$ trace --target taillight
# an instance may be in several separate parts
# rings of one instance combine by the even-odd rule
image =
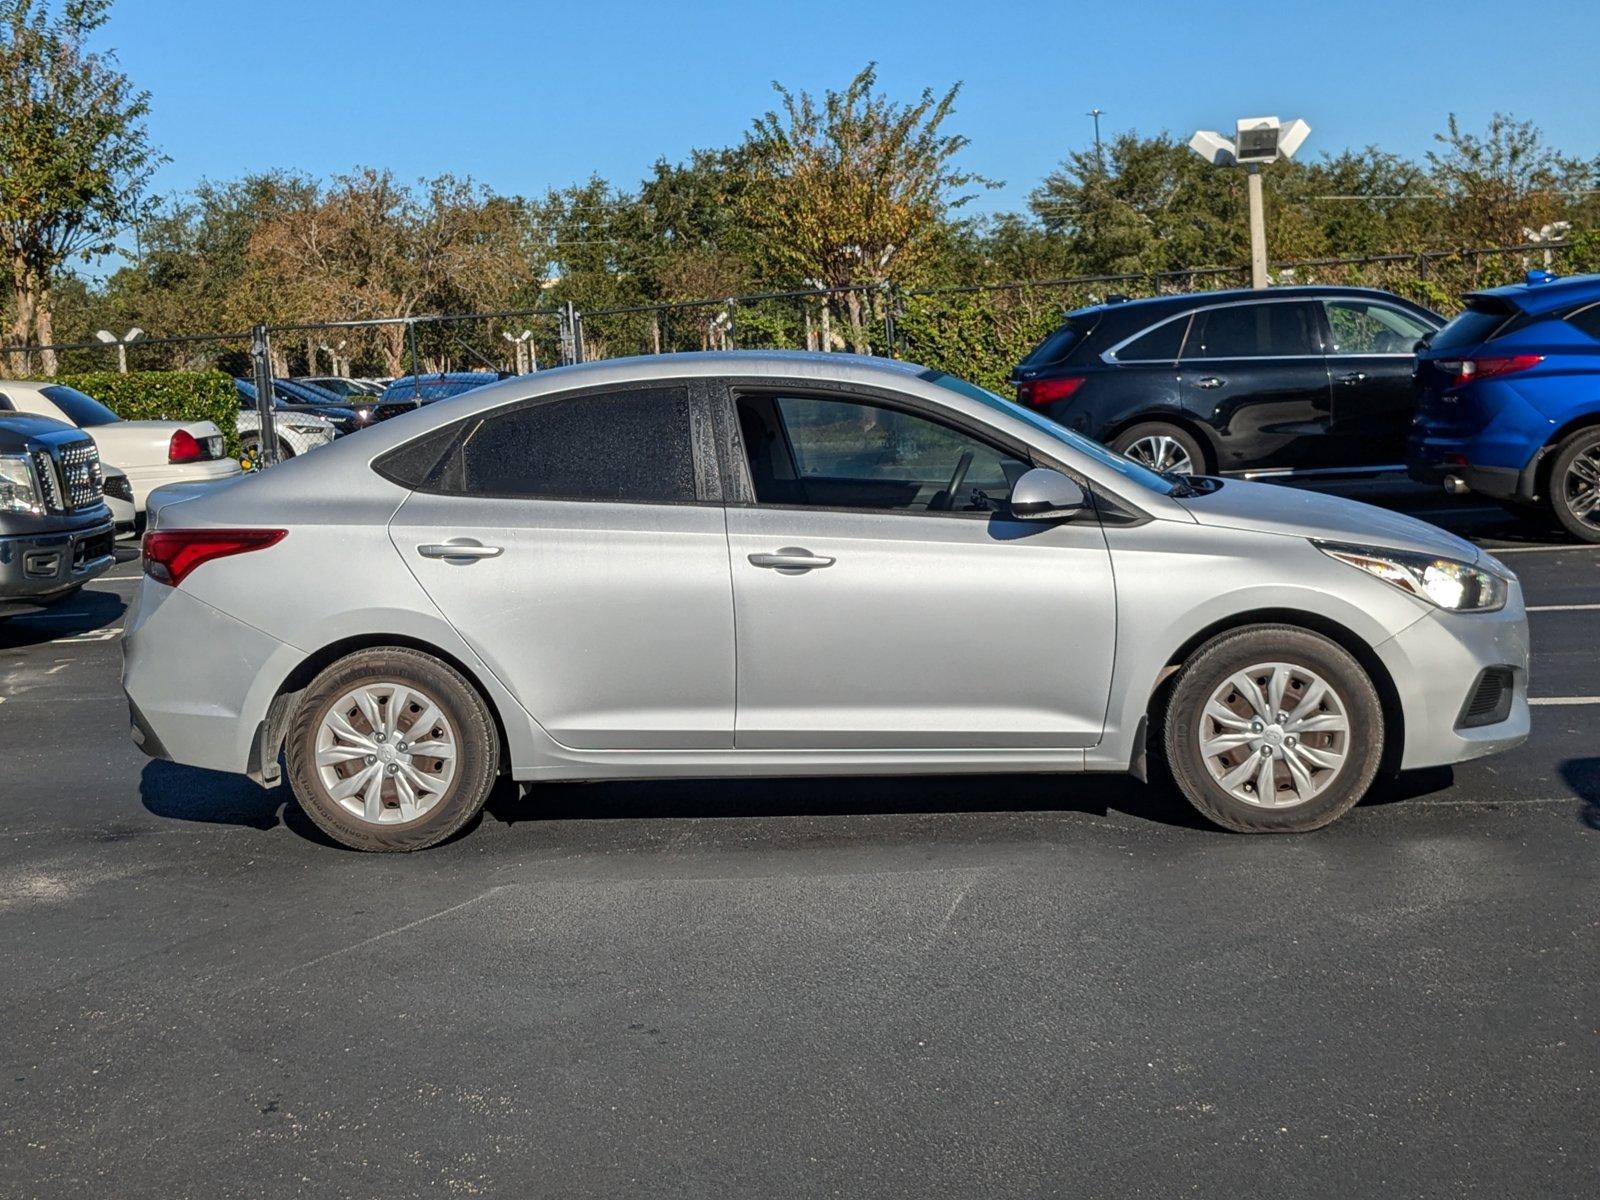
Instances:
[[[1086,380],[1084,376],[1025,381],[1019,385],[1018,394],[1020,402],[1032,407],[1041,408],[1046,405],[1070,399]]]
[[[1455,386],[1522,371],[1533,367],[1544,360],[1544,355],[1525,354],[1511,356],[1437,361],[1435,365],[1441,370],[1458,378]]]
[[[168,461],[173,464],[200,461],[207,457],[206,450],[202,443],[186,430],[180,429],[172,434],[169,444]]]
[[[287,531],[280,529],[180,529],[145,533],[142,545],[144,573],[158,582],[176,587],[200,565],[211,560],[268,548],[284,538]]]

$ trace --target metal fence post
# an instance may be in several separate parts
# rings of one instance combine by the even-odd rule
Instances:
[[[271,362],[271,346],[267,325],[258,322],[251,330],[251,352],[256,402],[260,425],[258,459],[260,465],[269,466],[279,461],[274,414],[274,386]]]
[[[414,318],[408,318],[406,322],[406,328],[410,362],[411,375],[415,378],[420,374],[416,336],[416,323]],[[416,395],[421,395],[419,390]]]

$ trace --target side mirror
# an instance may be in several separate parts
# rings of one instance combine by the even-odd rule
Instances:
[[[1018,479],[1011,492],[1010,511],[1014,518],[1022,520],[1054,521],[1069,519],[1081,513],[1087,506],[1086,496],[1079,484],[1054,469],[1039,467],[1028,470]]]

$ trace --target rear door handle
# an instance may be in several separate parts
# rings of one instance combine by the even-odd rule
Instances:
[[[1197,380],[1197,386],[1203,389],[1214,389],[1223,386],[1226,381],[1219,377],[1211,376],[1207,376]]]
[[[1363,372],[1352,372],[1341,376],[1340,381],[1343,385],[1352,386],[1365,382],[1367,375]]]
[[[451,560],[471,560],[491,558],[498,556],[503,552],[503,547],[485,545],[473,539],[464,538],[442,543],[417,545],[417,551],[422,557],[434,559]]]
[[[784,547],[773,553],[758,553],[748,555],[748,562],[757,567],[781,570],[804,571],[831,566],[836,560],[832,557],[816,555],[804,548],[794,547]]]

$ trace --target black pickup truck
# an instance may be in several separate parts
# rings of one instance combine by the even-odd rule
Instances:
[[[0,618],[40,609],[66,598],[113,565],[114,522],[102,496],[101,468],[96,444],[79,429],[49,418],[0,412]]]

